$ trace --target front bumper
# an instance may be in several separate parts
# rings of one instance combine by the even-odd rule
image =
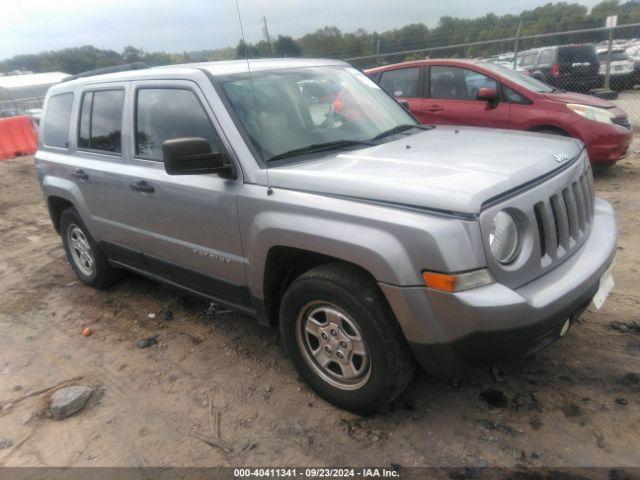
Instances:
[[[591,164],[594,166],[609,166],[628,155],[628,151],[633,138],[633,131],[629,129],[615,125],[599,124],[585,119],[582,123],[590,122],[580,129],[581,134],[580,138],[585,144],[587,148]]]
[[[589,237],[573,255],[553,270],[517,289],[511,289],[498,283],[453,294],[428,289],[424,287],[400,287],[383,284],[381,286],[418,360],[424,369],[433,372],[450,372],[467,363],[482,361],[494,362],[530,354],[550,344],[556,339],[563,324],[569,318],[575,319],[587,306],[597,290],[601,276],[612,262],[615,254],[617,235],[616,221],[612,207],[602,199],[596,199],[592,228]]]

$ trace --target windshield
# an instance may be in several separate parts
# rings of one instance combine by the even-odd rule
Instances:
[[[221,77],[220,82],[231,106],[255,147],[265,161],[288,152],[314,146],[335,143],[337,147],[369,142],[377,136],[400,125],[413,125],[417,123],[408,112],[363,73],[351,67],[327,66],[253,72],[251,77],[245,73]]]
[[[481,66],[498,74],[522,87],[534,92],[541,93],[550,93],[554,91],[554,88],[530,76],[506,67],[491,63],[480,63]]]

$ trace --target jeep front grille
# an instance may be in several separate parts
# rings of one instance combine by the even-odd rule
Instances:
[[[543,262],[547,259],[553,261],[561,258],[572,252],[588,232],[593,217],[594,207],[594,187],[591,169],[587,169],[577,180],[558,191],[548,198],[535,204],[534,211],[540,246],[540,257]]]

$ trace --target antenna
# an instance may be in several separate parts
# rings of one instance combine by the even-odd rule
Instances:
[[[239,4],[239,0],[235,0],[239,23],[242,37],[242,41],[244,45],[245,58],[247,65],[247,70],[248,70],[251,88],[254,105],[254,109],[258,112],[257,105],[251,69],[249,59],[248,49],[248,45],[245,39],[240,10]],[[267,195],[273,195],[273,190],[270,181],[269,169],[268,164],[265,166],[267,182]],[[259,129],[261,128],[261,124],[259,120],[257,123]]]

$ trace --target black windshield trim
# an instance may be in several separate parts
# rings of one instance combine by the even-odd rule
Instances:
[[[361,146],[374,146],[377,144],[370,141],[364,140],[354,140],[344,139],[318,144],[313,144],[284,152],[272,156],[264,161],[268,163],[281,159],[292,158],[308,154],[325,152],[338,149]]]

